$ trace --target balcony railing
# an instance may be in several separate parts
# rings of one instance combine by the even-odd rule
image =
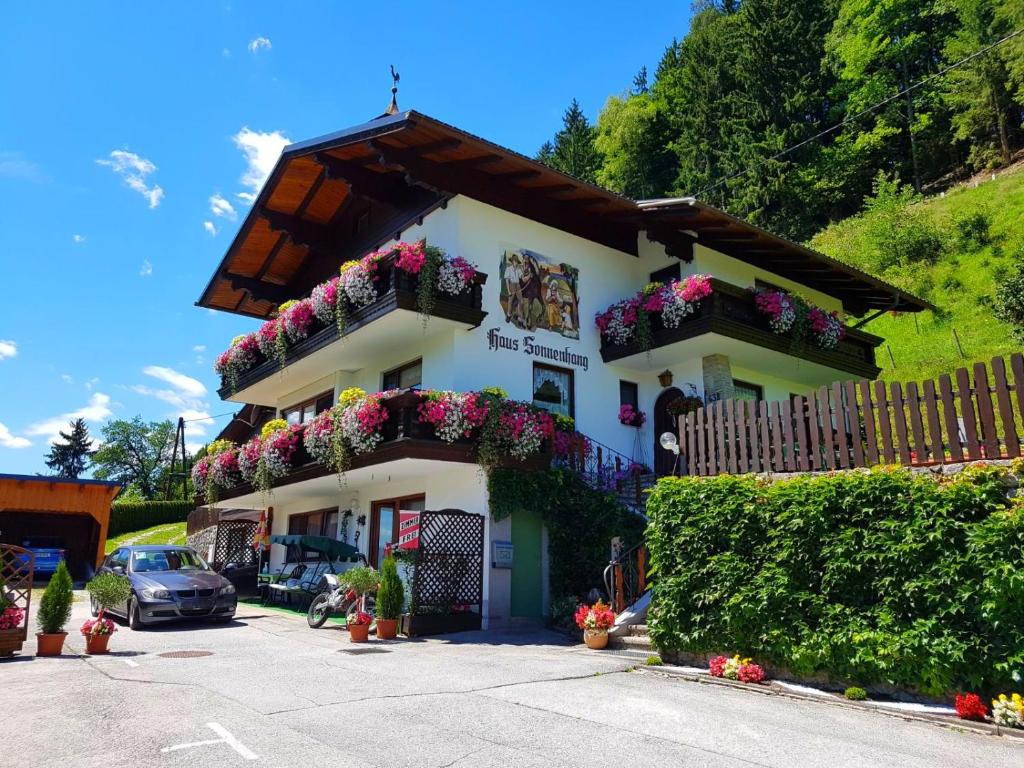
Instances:
[[[652,339],[651,350],[711,333],[718,334],[810,361],[831,368],[870,378],[876,377],[880,369],[875,363],[875,349],[883,342],[881,338],[849,327],[835,349],[825,349],[808,340],[798,339],[772,332],[767,316],[758,311],[750,291],[712,278],[712,293],[701,301],[694,313],[683,319],[677,328],[663,327],[660,314],[652,315]],[[604,361],[609,363],[647,352],[635,338],[626,344],[615,344],[602,337],[601,354]]]
[[[395,255],[380,261],[377,273],[379,277],[375,284],[377,297],[372,303],[357,309],[350,309],[346,318],[344,335],[348,336],[395,310],[418,312],[417,297],[420,276],[395,268]],[[284,361],[257,353],[257,359],[254,365],[239,375],[233,385],[223,376],[218,394],[224,399],[266,379],[282,369],[337,341],[341,335],[337,323],[326,324],[315,318],[307,338],[289,345]],[[483,309],[482,286],[486,283],[487,275],[478,271],[470,289],[456,297],[437,291],[429,316],[463,323],[469,327],[480,326],[487,314]]]

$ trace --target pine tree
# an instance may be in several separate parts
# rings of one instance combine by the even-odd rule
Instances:
[[[77,479],[85,470],[89,464],[91,453],[91,439],[84,419],[79,418],[69,424],[71,428],[70,434],[62,431],[58,434],[64,442],[56,442],[52,445],[49,453],[45,461],[46,465],[59,477]]]
[[[575,98],[563,115],[563,128],[555,136],[553,142],[546,142],[538,152],[537,159],[551,167],[591,183],[595,183],[597,172],[601,164],[601,158],[595,146],[595,130],[586,117]]]

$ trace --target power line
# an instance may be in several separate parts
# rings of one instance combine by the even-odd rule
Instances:
[[[757,169],[829,134],[922,86],[987,53],[999,46],[1024,33],[1024,27],[993,43],[894,94],[879,102],[864,109],[834,125],[770,157],[763,159],[743,170],[727,176],[695,193],[693,197],[698,198],[737,177],[743,176]]]

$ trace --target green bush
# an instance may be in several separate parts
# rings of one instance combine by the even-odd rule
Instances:
[[[1024,252],[1018,256],[1014,269],[1000,283],[997,287],[995,302],[995,311],[998,318],[1009,325],[1015,338],[1024,344]]]
[[[61,561],[51,578],[41,598],[37,616],[37,621],[40,631],[45,634],[61,634],[71,615],[73,599],[73,583],[65,563]]]
[[[345,571],[339,575],[339,582],[353,590],[360,595],[364,595],[373,593],[378,589],[380,582],[380,573],[369,566],[360,566]]]
[[[988,210],[981,208],[971,210],[961,211],[955,211],[953,215],[953,223],[957,244],[960,249],[966,251],[973,251],[990,244],[993,240],[991,229],[991,217]]]
[[[112,537],[128,532],[146,529],[161,524],[185,521],[194,507],[191,502],[179,500],[169,501],[118,502],[112,503],[110,520],[108,528],[108,537]]]
[[[396,561],[394,557],[389,554],[382,562],[380,572],[380,581],[376,598],[376,611],[378,618],[396,620],[400,617],[404,602],[404,586],[398,574]]]
[[[847,688],[844,692],[844,696],[847,700],[856,701],[866,701],[868,698],[867,692],[861,687],[852,686]]]
[[[500,520],[521,509],[540,513],[548,532],[548,548],[550,567],[549,588],[552,595],[574,595],[578,600],[594,587],[603,588],[601,577],[608,560],[611,537],[621,536],[625,548],[642,540],[643,519],[626,509],[614,493],[605,493],[592,489],[569,470],[551,469],[546,471],[526,472],[508,468],[496,468],[488,475],[488,489],[492,514],[495,520]]]
[[[937,695],[957,690],[995,690],[1008,684],[1024,663],[1024,503],[1007,503],[1004,469],[971,469],[941,482],[903,470],[886,469],[801,478],[771,483],[749,476],[662,479],[649,496],[647,540],[656,577],[652,610],[652,639],[661,650],[705,653],[730,649],[807,674],[824,671],[837,678],[898,685]]]
[[[645,660],[645,666],[659,666],[663,665],[663,661],[660,656],[656,655],[649,655]]]
[[[96,576],[85,585],[87,590],[100,608],[105,609],[120,606],[126,603],[132,592],[131,584],[127,576],[123,576],[115,573],[105,572]]]

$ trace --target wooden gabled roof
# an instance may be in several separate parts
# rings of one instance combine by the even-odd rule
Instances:
[[[260,318],[268,317],[282,301],[305,296],[314,285],[337,273],[339,264],[382,246],[454,196],[461,194],[635,256],[639,231],[666,245],[667,252],[686,259],[693,239],[843,299],[855,315],[870,307],[916,311],[929,305],[871,277],[703,204],[680,206],[677,201],[636,202],[553,169],[524,156],[415,111],[383,116],[355,128],[287,146],[197,304]]]

